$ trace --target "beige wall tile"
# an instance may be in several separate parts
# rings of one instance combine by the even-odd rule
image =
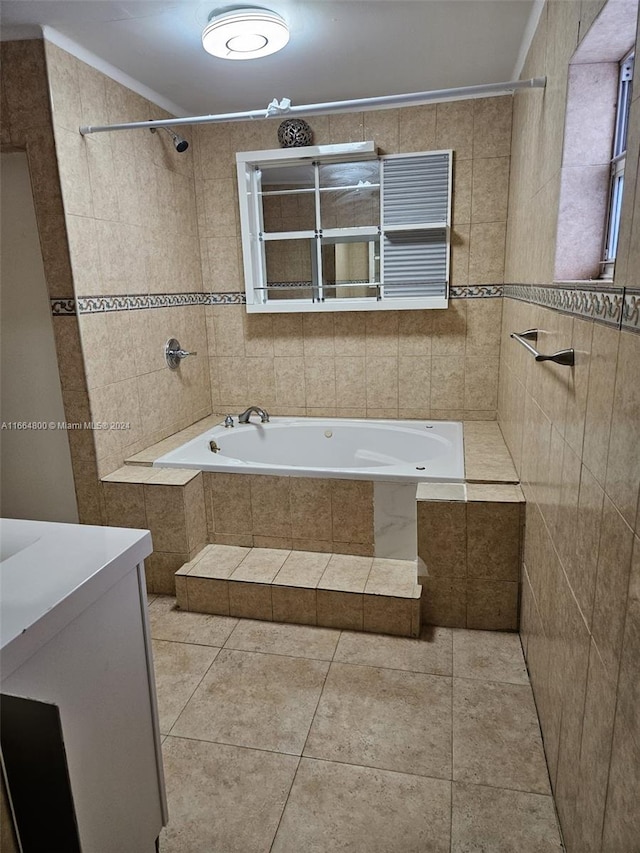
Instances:
[[[436,149],[443,149],[452,148],[455,152],[456,160],[472,159],[473,153],[473,113],[468,107],[468,103],[459,101],[448,103],[436,104]]]
[[[421,603],[422,623],[444,627],[466,627],[467,621],[466,615],[467,607],[467,582],[465,578],[436,577],[428,577],[421,580],[423,589]]]
[[[188,605],[190,611],[229,616],[229,582],[225,580],[218,580],[209,578],[187,577],[186,582]]]
[[[189,551],[189,547],[186,524],[184,498],[184,488],[177,486],[167,486],[143,484],[147,523],[151,531],[155,549],[160,551],[174,553],[178,552],[183,553]]]
[[[583,455],[583,461],[602,485],[605,480],[608,448],[614,396],[616,364],[618,355],[619,332],[596,323],[593,329],[593,338],[589,377],[589,386],[585,419],[585,433]]]
[[[167,553],[155,550],[145,561],[145,571],[147,575],[149,591],[164,595],[176,595],[175,574],[188,559],[188,553]]]
[[[330,541],[332,537],[331,482],[328,478],[316,480],[304,478],[291,478],[289,495],[290,501],[291,534],[294,539],[309,538]]]
[[[466,506],[464,502],[419,501],[417,505],[418,557],[425,563],[428,576],[432,578],[437,577],[465,577],[467,573],[466,534]]]
[[[366,545],[373,545],[373,483],[365,481],[331,480],[332,512],[332,526],[334,542],[350,543]]]
[[[115,483],[103,482],[102,487],[106,510],[106,523],[111,526],[118,527],[131,527],[143,529],[148,527],[145,506],[143,488],[142,484]]]
[[[186,524],[187,540],[190,552],[197,548],[202,548],[207,541],[207,535],[204,492],[202,473],[185,485],[184,492],[184,501]]]
[[[499,222],[473,223],[470,232],[469,267],[469,282],[475,284],[502,283],[504,274],[504,260],[506,229],[506,224]]]
[[[363,595],[361,594],[319,589],[316,591],[317,603],[317,622],[318,626],[338,628],[349,630],[363,630]]]
[[[638,391],[637,368],[640,363],[640,337],[631,333],[621,332],[611,420],[611,429],[606,474],[606,491],[628,524],[634,527],[640,487],[640,454],[638,450],[638,426],[640,422],[640,392]]]
[[[276,388],[276,401],[279,406],[290,407],[300,407],[306,405],[306,393],[304,372],[300,368],[300,358],[284,358],[276,357],[274,361]]]
[[[399,124],[399,137],[397,149],[398,153],[427,151],[436,149],[436,105],[423,105],[422,106],[401,108],[397,111]]]
[[[431,363],[431,392],[430,403],[432,410],[439,409],[463,409],[465,398],[465,360],[463,356],[437,356],[433,355]]]
[[[364,607],[363,614],[363,629],[370,632],[406,636],[412,636],[412,600],[382,595],[364,595],[363,600]]]
[[[204,473],[203,477],[209,482],[214,529],[217,534],[252,534],[252,521],[250,477],[244,475],[224,474],[218,473],[212,474]]]
[[[229,581],[228,585],[229,589],[229,615],[234,616],[271,621],[272,619],[271,587],[267,584],[235,582]]]
[[[367,408],[385,408],[397,410],[398,402],[398,357],[366,357],[366,388]]]
[[[593,615],[592,634],[604,663],[613,678],[618,670],[624,627],[625,610],[631,565],[633,542],[633,532],[627,525],[609,499],[605,496],[602,520]]]
[[[262,476],[250,476],[251,501],[253,524],[252,531],[254,535],[282,537],[291,537],[291,521],[289,493],[290,478],[286,477]]]
[[[473,158],[510,156],[511,150],[512,114],[512,98],[508,96],[474,100],[473,123]]]
[[[509,157],[493,157],[473,159],[472,199],[471,216],[471,223],[496,222],[506,221],[507,217],[508,185],[509,181]]]
[[[273,621],[313,625],[317,624],[316,609],[316,589],[300,589],[283,586],[273,586],[271,591],[272,597]]]
[[[521,508],[519,504],[469,502],[467,506],[467,577],[518,581],[520,576],[520,556]]]
[[[469,578],[467,582],[467,627],[488,630],[518,630],[518,584],[505,581],[488,581],[484,579],[480,580]]]

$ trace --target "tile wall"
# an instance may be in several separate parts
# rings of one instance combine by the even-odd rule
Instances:
[[[365,480],[322,479],[215,473],[203,472],[209,542],[228,545],[340,553],[372,557],[374,550],[374,528],[373,483]]]
[[[368,417],[495,419],[496,408],[501,300],[492,298],[454,299],[446,311],[424,311],[311,315],[247,315],[242,306],[213,305],[206,308],[213,408],[235,410],[251,399],[274,413]],[[501,284],[503,280],[511,134],[511,96],[310,119],[316,145],[373,139],[385,154],[454,148],[452,260],[452,284],[457,286]],[[277,119],[266,121],[194,127],[196,191],[204,289],[216,292],[239,292],[243,283],[235,162],[235,151],[277,148]]]
[[[168,117],[161,109],[47,41],[45,46],[56,148],[75,298],[202,292],[192,154],[177,154],[167,133],[139,131],[79,136],[79,126]],[[204,307],[189,306],[79,313],[78,320],[91,416],[94,421],[129,423],[124,430],[95,430],[92,435],[99,477],[119,467],[125,457],[193,422],[211,412]],[[198,352],[198,356],[184,361],[179,372],[168,371],[162,352],[167,338],[175,336],[186,349]]]
[[[631,330],[635,293],[627,291],[627,310],[621,306],[621,288],[639,288],[640,196],[638,189],[638,150],[640,142],[640,86],[636,86],[632,106],[624,208],[614,284],[618,290],[605,296],[599,322],[527,302],[526,287],[518,289],[522,299],[504,298],[499,405],[499,422],[519,473],[527,501],[521,633],[542,728],[546,755],[567,850],[574,853],[634,853],[640,837],[640,694],[640,583],[639,450],[640,398],[637,379],[640,362],[640,336]],[[511,189],[507,238],[506,274],[509,281],[552,284],[568,60],[603,4],[565,1],[546,4],[522,76],[548,75],[545,93],[515,97]],[[534,327],[545,330],[538,343],[545,352],[572,346],[576,352],[576,368],[537,363],[508,333]]]

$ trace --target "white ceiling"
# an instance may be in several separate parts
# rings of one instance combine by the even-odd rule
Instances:
[[[531,36],[529,22],[535,0],[267,0],[262,4],[281,14],[290,23],[290,43],[275,55],[240,63],[213,58],[201,49],[201,32],[211,12],[221,6],[212,0],[45,0],[1,0],[2,39],[36,37],[41,25],[50,27],[159,95],[162,106],[175,105],[181,115],[205,114],[265,108],[272,99],[290,98],[294,105],[413,92],[511,80],[522,56],[521,48]],[[252,5],[250,1],[226,5]]]

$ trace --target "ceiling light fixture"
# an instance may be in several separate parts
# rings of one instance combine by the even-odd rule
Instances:
[[[282,49],[289,42],[289,30],[287,24],[283,18],[270,10],[258,8],[236,8],[219,14],[213,11],[202,35],[202,43],[205,50],[214,56],[226,59],[239,60],[258,58],[272,54]]]

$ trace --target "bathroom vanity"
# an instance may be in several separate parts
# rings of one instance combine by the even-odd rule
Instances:
[[[35,850],[93,853],[120,853],[125,850],[153,853],[167,813],[148,620],[143,560],[152,552],[149,531],[2,519],[0,523],[0,577],[2,732],[2,762],[15,825],[24,853]]]

